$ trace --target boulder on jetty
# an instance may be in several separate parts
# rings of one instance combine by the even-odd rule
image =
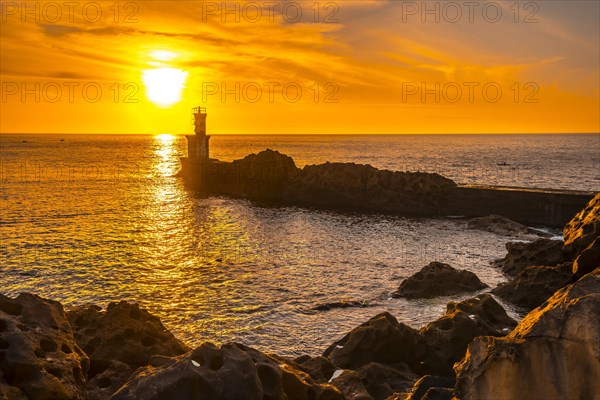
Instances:
[[[152,400],[200,398],[208,400],[271,399],[326,400],[343,400],[342,394],[333,386],[314,382],[310,376],[294,368],[278,357],[266,355],[258,351],[237,343],[225,344],[219,347],[209,343],[204,343],[199,347],[179,357],[175,357],[158,367],[149,366],[141,369],[117,392],[112,396],[110,400]]]
[[[425,173],[396,172],[377,169],[369,165],[362,165],[351,163],[328,163],[297,168],[292,158],[273,150],[269,149],[229,163],[213,161],[200,164],[195,183],[208,193],[246,198],[251,200],[320,207],[347,209],[372,210],[419,215],[442,215],[446,208],[446,197],[456,185],[453,181],[437,174]]]
[[[526,310],[530,311],[543,303],[558,290],[562,288],[571,282],[573,278],[572,267],[572,263],[568,262],[553,266],[528,266],[515,277],[508,282],[500,284],[492,290],[493,294]]]
[[[142,309],[136,304],[121,301],[110,303],[105,311],[94,305],[83,306],[75,308],[67,312],[67,317],[74,331],[74,336],[78,344],[90,358],[90,366],[87,385],[88,397],[101,399],[106,398],[116,391],[138,367],[149,365],[154,356],[178,356],[190,350],[164,327],[159,318]]]
[[[329,163],[306,166],[291,180],[284,193],[284,198],[299,204],[326,207],[337,207],[359,209],[369,209],[381,211],[396,211],[408,214],[443,214],[445,209],[445,198],[456,185],[453,181],[437,174],[427,173],[395,172],[387,170],[380,170],[369,165],[363,165],[351,163]]]
[[[436,352],[439,358],[451,369],[454,363],[462,359],[469,343],[477,336],[505,336],[517,325],[516,321],[509,317],[502,306],[495,301],[490,294],[482,294],[458,303],[454,302],[448,303],[445,315],[421,329],[420,332]]]
[[[501,268],[503,273],[514,276],[519,274],[522,270],[529,266],[536,265],[555,266],[565,261],[563,253],[563,241],[547,239],[543,238],[530,242],[510,242],[505,244],[508,253],[504,258],[495,261],[495,265]]]
[[[89,359],[76,343],[72,331],[61,304],[55,301],[42,298],[34,294],[23,293],[12,299],[0,294],[0,399],[21,399],[25,400],[50,399],[85,399],[86,376],[89,366]]]
[[[420,298],[429,298],[475,291],[489,287],[480,281],[478,277],[472,272],[464,270],[458,270],[447,264],[436,262],[432,262],[412,276],[404,280],[400,285],[397,291],[392,294],[393,297],[399,297],[411,299]]]
[[[600,265],[600,192],[586,205],[586,207],[567,223],[563,231],[563,235],[565,240],[564,246],[564,250],[568,258],[574,262],[573,267],[573,272],[578,278],[592,271]]]
[[[214,178],[209,186],[210,190],[216,193],[262,201],[269,201],[278,200],[290,181],[299,171],[291,157],[272,150],[268,149],[257,154],[251,154],[240,160],[236,160],[231,163],[219,163],[220,172],[208,178]]]
[[[528,314],[506,338],[478,337],[470,344],[465,358],[455,366],[457,377],[455,395],[462,400],[491,398],[514,399],[557,399],[561,398],[584,399],[598,398],[600,389],[600,342],[600,267],[578,281],[558,291],[545,303]]]

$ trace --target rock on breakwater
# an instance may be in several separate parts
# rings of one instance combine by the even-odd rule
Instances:
[[[443,215],[446,196],[455,185],[454,182],[437,174],[424,173],[398,172],[377,169],[371,166],[351,163],[330,163],[306,166],[301,169],[296,166],[292,158],[269,149],[229,163],[217,161],[197,162],[185,161],[182,175],[197,188],[207,193],[240,197],[258,201],[283,203],[319,207],[396,212],[409,215]]]
[[[263,202],[325,208],[363,210],[406,215],[430,216],[459,215],[470,217],[480,217],[497,214],[521,223],[561,227],[594,196],[590,193],[519,188],[485,187],[473,187],[459,186],[451,180],[435,173],[380,170],[369,165],[330,162],[298,168],[292,158],[273,150],[268,149],[231,162],[225,162],[213,159],[201,161],[182,157],[182,168],[179,173],[190,186],[204,193],[243,198]]]

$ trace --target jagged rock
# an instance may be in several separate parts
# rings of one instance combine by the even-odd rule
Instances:
[[[580,253],[573,264],[573,268],[572,271],[577,277],[581,277],[587,273],[591,272],[596,268],[600,266],[600,237],[597,237],[587,248]]]
[[[248,399],[246,400],[280,399],[285,398],[303,400],[343,400],[342,396],[337,389],[330,385],[317,384],[306,374],[294,368],[281,359],[266,355],[258,351],[236,343],[228,344],[217,347],[209,343],[205,343],[199,347],[179,357],[175,357],[173,362],[157,367],[148,366],[140,369],[111,399],[116,400],[153,400],[176,399],[231,400]]]
[[[439,296],[450,295],[479,290],[486,288],[488,286],[481,282],[475,274],[469,271],[456,269],[447,264],[437,262],[433,262],[428,265],[412,276],[404,280],[400,285],[398,290],[391,295],[394,297],[401,297],[410,299],[417,298],[429,298]]]
[[[157,355],[166,356],[173,356],[182,354],[189,350],[186,346],[174,337],[162,324],[159,318],[150,314],[147,310],[140,309],[138,305],[122,301],[110,303],[104,312],[97,306],[85,306],[76,308],[67,312],[67,316],[73,327],[75,338],[79,344],[90,358],[90,365],[87,389],[88,395],[92,400],[105,398],[119,388],[138,367],[148,365],[152,357]]]
[[[564,251],[569,259],[574,261],[573,266],[573,272],[577,278],[579,278],[592,271],[600,265],[600,192],[586,205],[586,207],[567,223],[563,231],[563,235],[565,239],[564,247]]]
[[[433,387],[433,388],[428,389],[426,393],[421,398],[421,400],[451,400],[454,398],[452,389],[448,388]]]
[[[455,368],[457,375],[456,396],[463,400],[491,398],[515,399],[591,399],[600,397],[600,348],[600,268],[558,291],[545,303],[528,314],[508,336],[503,338],[485,337],[476,338],[469,346],[466,356]]]
[[[600,192],[586,205],[586,207],[574,216],[565,226],[563,230],[565,252],[568,256],[570,260],[574,261],[579,255],[583,251],[588,248],[596,238],[600,236]]]
[[[420,376],[410,370],[405,364],[401,363],[390,365],[386,365],[374,362],[372,362],[358,368],[356,371],[360,377],[362,382],[368,393],[372,396],[374,400],[384,400],[396,392],[409,390]]]
[[[35,399],[72,400],[85,398],[85,378],[89,365],[88,357],[77,345],[61,304],[55,301],[46,299],[27,293],[22,293],[13,299],[0,294],[0,399]]]
[[[555,292],[569,283],[570,283],[573,277],[571,263],[563,263],[553,267],[545,266],[530,266],[521,271],[518,275],[508,282],[500,284],[491,292],[503,299],[512,303],[529,311],[539,306],[543,303]]]
[[[0,398],[4,400],[29,400],[29,398],[18,388],[7,384],[2,377],[2,373],[0,370]]]
[[[404,364],[386,365],[374,362],[372,362],[358,368],[356,371],[348,370],[338,370],[331,381],[331,384],[337,387],[347,399],[359,400],[384,400],[395,393],[400,392],[404,392],[410,389],[419,376],[414,373]]]
[[[488,216],[478,217],[470,219],[467,223],[467,226],[472,229],[483,230],[501,235],[520,236],[529,236],[534,235],[538,236],[549,237],[550,235],[528,227],[515,221],[499,215],[490,215]]]
[[[331,384],[338,388],[344,397],[345,400],[374,400],[365,388],[360,375],[356,372],[351,370],[340,370],[339,374],[331,380]]]
[[[86,384],[86,390],[87,400],[106,400],[121,387],[124,382],[129,378],[136,369],[137,368],[130,365],[116,360],[112,360],[108,364],[105,369],[91,377]]]
[[[501,267],[502,272],[508,275],[517,275],[524,269],[529,266],[538,265],[554,266],[565,261],[563,254],[563,242],[561,241],[546,239],[539,239],[533,242],[510,242],[505,244],[508,254],[502,259],[496,260],[495,265]]]
[[[434,376],[430,375],[426,375],[419,379],[414,385],[409,396],[405,400],[421,400],[428,397],[425,396],[431,388],[438,389],[443,388],[450,389],[454,387],[456,381],[455,378]]]
[[[413,371],[420,374],[437,373],[442,375],[452,373],[438,357],[419,332],[397,321],[391,314],[384,312],[355,328],[338,341],[334,343],[324,352],[323,356],[327,358],[334,364],[343,369],[356,369],[371,362],[376,362],[384,364],[391,364],[404,363]]]
[[[438,357],[446,363],[448,368],[452,368],[453,364],[463,358],[468,345],[476,336],[506,336],[518,323],[508,316],[502,306],[495,301],[490,294],[482,294],[458,303],[454,302],[448,303],[445,315],[421,329],[421,333],[437,353]]]
[[[294,360],[295,364],[294,366],[311,376],[317,383],[325,383],[329,381],[334,373],[338,368],[326,358],[320,356],[316,357],[302,356]]]

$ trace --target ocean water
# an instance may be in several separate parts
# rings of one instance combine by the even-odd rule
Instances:
[[[468,229],[464,220],[448,218],[408,218],[379,214],[345,213],[290,207],[264,207],[247,201],[217,197],[201,197],[187,189],[175,174],[179,168],[178,156],[186,154],[185,137],[167,136],[56,135],[0,135],[0,293],[13,296],[25,290],[62,301],[66,306],[93,303],[103,306],[121,299],[137,301],[159,316],[170,330],[192,346],[204,341],[223,342],[233,340],[285,355],[318,354],[341,335],[381,311],[388,310],[400,320],[416,328],[442,315],[447,302],[468,296],[411,301],[389,297],[403,279],[432,261],[442,261],[474,272],[490,287],[505,279],[489,262],[504,255],[504,243],[518,238]],[[212,156],[228,161],[269,147],[292,156],[299,166],[327,161],[368,163],[380,168],[438,172],[458,182],[600,191],[600,135],[512,136],[212,136]],[[364,307],[314,311],[317,305],[341,301],[363,301]]]

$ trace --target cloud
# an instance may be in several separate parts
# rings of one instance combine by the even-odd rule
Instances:
[[[397,103],[404,82],[499,81],[505,88],[516,82],[536,82],[542,87],[556,88],[552,98],[585,97],[598,104],[600,57],[598,46],[597,2],[539,2],[538,23],[514,23],[513,1],[500,2],[505,17],[497,23],[490,23],[479,16],[472,23],[464,19],[455,23],[423,19],[421,15],[407,17],[401,1],[365,0],[333,3],[333,8],[324,8],[328,3],[317,3],[320,7],[316,15],[312,2],[302,2],[304,12],[300,22],[292,23],[281,14],[255,22],[227,20],[224,24],[219,15],[206,16],[206,4],[198,1],[152,1],[135,3],[138,9],[126,10],[122,2],[118,22],[109,7],[115,2],[99,2],[106,9],[101,20],[92,24],[77,14],[74,20],[55,23],[30,21],[23,24],[18,16],[2,23],[0,75],[13,79],[54,79],[113,82],[141,82],[142,71],[153,67],[149,53],[154,50],[171,50],[181,55],[169,64],[189,72],[189,94],[197,96],[200,84],[207,81],[234,82],[298,82],[307,88],[316,83],[336,82],[345,105],[370,104],[392,109]],[[123,22],[131,11],[136,11],[131,23]],[[324,21],[332,12],[335,23]],[[526,10],[520,10],[522,20]],[[241,7],[252,2],[241,2]]]

